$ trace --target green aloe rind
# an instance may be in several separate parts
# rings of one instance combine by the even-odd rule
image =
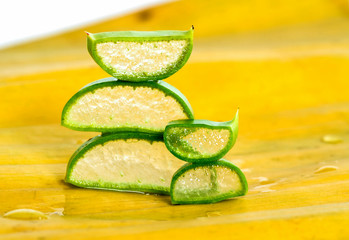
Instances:
[[[193,46],[193,28],[188,31],[121,31],[97,33],[96,34],[88,33],[87,38],[87,42],[88,50],[91,56],[102,69],[112,76],[120,80],[127,81],[132,81],[136,82],[154,80],[162,80],[172,75],[184,66],[191,54]],[[122,42],[141,43],[149,43],[154,42],[154,43],[174,41],[178,41],[180,40],[184,40],[186,44],[176,62],[168,63],[165,68],[154,72],[145,72],[147,71],[125,73],[123,69],[118,69],[106,63],[97,50],[97,45],[101,43],[118,43]],[[156,45],[154,47],[155,50]]]
[[[220,201],[231,198],[245,195],[248,190],[248,186],[246,178],[242,171],[232,163],[226,160],[222,159],[212,163],[187,163],[177,170],[172,179],[170,190],[172,204],[203,204],[219,202]],[[208,174],[212,174],[208,177],[209,181],[203,185],[205,189],[195,189],[191,188],[182,190],[183,184],[189,184],[184,181],[185,176],[189,171],[194,170],[194,172],[190,173],[190,177],[189,181],[199,182],[205,180],[195,176],[195,170],[200,169],[206,169]],[[231,188],[223,192],[220,189],[222,183],[226,185],[225,181],[230,178],[228,176],[224,177],[218,176],[216,170],[220,167],[224,168],[237,176],[238,182],[236,188]],[[206,186],[210,186],[209,190]]]
[[[105,88],[126,87],[130,87],[134,90],[138,88],[148,88],[151,90],[157,90],[163,93],[164,96],[173,98],[182,112],[183,118],[192,119],[194,118],[193,111],[189,102],[181,92],[169,84],[163,81],[133,82],[120,81],[114,78],[110,77],[93,82],[85,86],[72,97],[66,104],[62,111],[61,124],[66,127],[75,130],[82,131],[103,132],[101,133],[130,131],[162,134],[166,126],[167,122],[160,126],[156,127],[151,127],[150,125],[154,119],[149,116],[144,115],[144,119],[137,125],[126,122],[115,124],[115,126],[109,123],[108,127],[93,122],[93,118],[98,115],[99,107],[89,113],[84,119],[89,124],[78,122],[71,117],[73,112],[72,107],[76,104],[87,94],[94,94],[95,91]],[[109,109],[110,113],[114,114],[118,114],[118,108],[114,109]],[[160,102],[157,104],[162,104],[164,108],[168,108],[165,102]],[[112,96],[110,96],[110,101],[117,101]],[[90,122],[89,120],[85,118],[91,118]],[[104,121],[109,121],[109,119],[105,119]]]
[[[160,152],[156,152],[156,150],[160,151],[159,146],[155,146],[152,150],[153,143],[164,144],[161,136],[152,134],[136,132],[124,132],[94,137],[83,144],[71,157],[67,166],[65,180],[66,182],[79,187],[97,189],[101,189],[117,191],[138,192],[143,192],[169,195],[171,178],[173,174],[182,162],[168,153],[168,157],[163,155],[166,154],[166,147],[162,146],[165,151]],[[160,157],[156,155],[161,153],[161,157],[166,158],[167,170],[172,172],[166,175],[165,169],[162,173],[162,178],[154,183],[149,180],[153,175],[152,171],[159,170],[157,166],[149,165],[154,167],[148,169],[138,167],[142,163],[142,159],[132,159],[132,157],[127,157],[129,171],[139,169],[139,175],[145,174],[145,178],[138,181],[109,181],[104,179],[106,174],[105,172],[93,180],[86,178],[80,176],[81,171],[94,171],[98,164],[94,162],[95,158],[84,159],[86,156],[97,155],[106,162],[112,161],[113,167],[119,169],[112,174],[119,175],[125,173],[125,175],[121,175],[123,179],[128,177],[126,173],[125,165],[125,159],[122,159],[122,155],[127,151],[127,147],[121,149],[121,152],[111,152],[112,157],[107,158],[103,151],[107,151],[105,147],[108,143],[116,143],[119,141],[125,141],[126,145],[145,142],[147,147],[145,147],[151,151],[151,155],[147,155],[144,151],[144,164],[157,160],[155,159]],[[88,167],[79,165],[77,164],[83,159],[89,163]],[[103,163],[101,167],[105,168],[106,167]],[[155,158],[149,160],[149,156]],[[78,167],[78,173],[74,172]],[[163,162],[158,164],[164,164],[164,159]]]
[[[216,122],[205,120],[178,120],[172,121],[166,126],[164,134],[164,139],[166,146],[170,152],[178,158],[185,161],[194,163],[201,162],[211,162],[216,161],[220,159],[226,155],[229,150],[233,147],[237,139],[238,133],[239,111],[237,111],[235,116],[232,121],[224,122]],[[198,129],[204,129],[208,131],[213,130],[229,130],[229,136],[228,140],[226,144],[223,148],[218,151],[211,154],[203,154],[193,147],[191,145],[187,140],[183,140],[184,137],[196,131]]]

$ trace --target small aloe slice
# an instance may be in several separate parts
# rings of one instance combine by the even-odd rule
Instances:
[[[204,120],[178,120],[170,122],[165,128],[164,139],[166,146],[170,152],[180,159],[189,162],[206,162],[215,161],[221,158],[232,148],[236,141],[238,133],[238,110],[233,120],[226,122],[215,122]]]
[[[175,171],[182,165],[181,161],[168,152],[162,140],[162,136],[145,133],[130,132],[126,133],[107,134],[93,138],[82,145],[72,156],[67,166],[66,181],[76,186],[87,188],[103,189],[121,191],[132,191],[165,194],[169,194],[171,179]]]
[[[87,85],[74,95],[66,104],[63,110],[61,124],[71,129],[83,131],[111,132],[130,131],[137,131],[162,134],[168,122],[177,119],[189,119],[193,118],[193,113],[190,105],[187,99],[175,88],[167,83],[162,81],[138,82],[128,82],[116,80],[115,78],[106,78]]]
[[[181,167],[174,175],[171,184],[171,200],[173,204],[189,204],[212,203],[224,200],[230,198],[244,195],[247,193],[248,187],[245,176],[239,168],[227,160],[222,159],[212,163],[188,163]]]
[[[193,45],[193,29],[186,31],[124,31],[97,33],[95,34],[88,33],[87,39],[88,49],[91,56],[101,68],[114,77],[121,80],[128,81],[134,81],[161,80],[170,76],[182,68],[187,61],[191,53]]]

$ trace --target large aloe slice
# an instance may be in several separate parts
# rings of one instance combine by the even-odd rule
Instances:
[[[89,53],[96,62],[101,68],[114,77],[121,80],[132,81],[162,80],[177,72],[187,61],[191,53],[193,45],[193,29],[186,31],[128,31],[108,32],[92,34],[88,32],[87,40]]]
[[[230,162],[222,159],[212,163],[200,163],[196,164],[192,163],[188,163],[181,167],[174,175],[171,184],[171,200],[173,204],[187,204],[208,203],[212,203],[233,197],[245,195],[247,191],[248,187],[246,179],[241,170]]]
[[[129,132],[125,133],[110,134],[96,137],[88,141],[79,148],[71,158],[67,167],[66,182],[81,187],[125,191],[134,191],[169,194],[171,179],[175,171],[182,165],[181,161],[168,152],[162,140],[161,136],[144,133]]]
[[[238,110],[233,120],[226,122],[216,122],[205,120],[176,120],[171,122],[166,126],[164,134],[164,140],[169,151],[177,157],[185,161],[192,162],[207,162],[219,160],[221,158],[232,148],[236,141],[238,133]]]
[[[193,119],[193,113],[190,105],[185,96],[172,86],[162,81],[138,82],[128,82],[116,80],[115,78],[106,78],[92,83],[86,86],[78,92],[68,101],[63,110],[62,115],[62,125],[75,130],[86,131],[109,132],[132,131],[138,131],[162,134],[168,122],[177,119]]]

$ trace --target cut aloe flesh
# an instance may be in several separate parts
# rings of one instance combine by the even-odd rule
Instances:
[[[86,86],[78,92],[68,101],[63,110],[61,124],[71,129],[83,131],[111,132],[130,131],[137,131],[162,134],[168,122],[178,119],[193,119],[193,113],[190,105],[187,99],[175,88],[167,83],[162,81],[136,82],[128,82],[116,80],[115,78],[106,78],[92,83]]]
[[[182,68],[187,61],[191,53],[193,45],[193,29],[186,31],[128,31],[106,32],[93,34],[89,33],[87,37],[88,51],[92,57],[100,67],[112,76],[118,79],[126,81],[135,81],[160,80],[167,78]]]
[[[171,179],[175,171],[182,165],[181,161],[168,152],[162,140],[161,136],[144,133],[127,132],[129,133],[123,133],[109,134],[93,138],[85,143],[74,153],[69,162],[67,167],[66,182],[70,183],[76,186],[87,188],[103,189],[121,191],[130,191],[154,193],[165,194],[169,194]]]
[[[221,158],[232,148],[236,141],[238,133],[238,110],[233,120],[226,122],[214,122],[206,120],[178,120],[170,122],[165,128],[164,139],[166,145],[169,151],[177,157],[188,162],[206,162],[215,161]]]
[[[246,178],[239,168],[227,160],[222,159],[212,163],[188,163],[181,167],[174,175],[171,184],[171,200],[173,204],[189,204],[208,203],[212,203],[224,200],[230,198],[245,195],[248,189]]]

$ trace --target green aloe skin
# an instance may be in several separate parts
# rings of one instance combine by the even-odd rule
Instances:
[[[193,47],[193,28],[188,31],[128,31],[106,32],[93,34],[87,32],[87,44],[89,53],[98,65],[105,71],[112,76],[120,80],[136,82],[154,80],[162,80],[169,77],[183,67],[189,58]],[[134,53],[138,53],[135,55],[129,55]]]
[[[234,145],[236,141],[238,133],[238,124],[239,116],[238,110],[233,120],[226,122],[216,122],[205,120],[176,120],[171,122],[166,126],[164,134],[164,139],[166,146],[171,153],[180,159],[189,162],[197,163],[198,162],[213,162],[222,158]],[[205,144],[209,147],[215,147],[217,148],[217,151],[205,152],[205,149],[201,149],[199,148]],[[194,134],[200,130],[201,136]],[[225,134],[225,139],[221,138],[221,133]],[[187,137],[193,134],[193,138]],[[219,144],[223,147],[217,147]],[[197,146],[193,146],[195,142]]]

